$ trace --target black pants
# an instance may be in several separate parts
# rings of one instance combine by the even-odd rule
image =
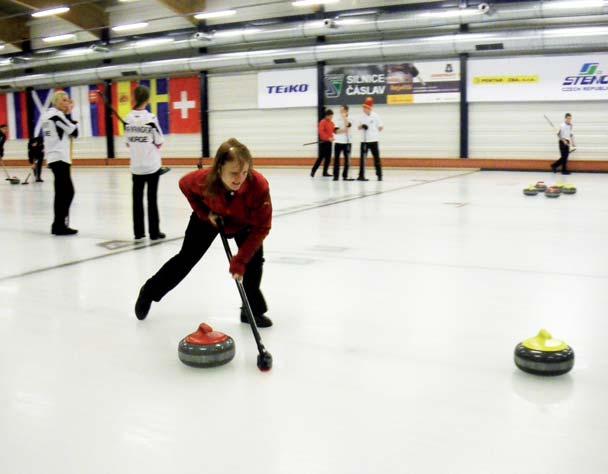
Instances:
[[[560,165],[562,168],[562,172],[567,172],[567,163],[570,151],[569,145],[560,140],[559,145],[560,155],[561,155],[560,159],[556,161],[552,164],[552,168],[557,169]]]
[[[160,170],[154,173],[145,175],[132,175],[133,186],[132,189],[133,213],[133,224],[134,234],[136,238],[145,237],[143,196],[144,192],[144,187],[147,183],[148,224],[150,237],[157,237],[159,233],[159,215],[157,203],[157,194]]]
[[[42,167],[44,159],[42,156],[41,158],[37,158],[33,160],[35,165],[34,170],[34,176],[36,180],[40,180],[41,179]]]
[[[153,300],[158,302],[171,290],[181,282],[206,252],[217,235],[219,231],[209,223],[201,220],[192,213],[185,235],[182,247],[179,253],[166,262],[157,273],[144,284],[144,292]],[[259,316],[265,313],[268,309],[260,287],[264,260],[262,246],[248,263],[243,278],[243,284],[254,315]],[[248,235],[247,229],[233,236],[239,246],[245,241]]]
[[[319,157],[316,161],[311,171],[311,174],[313,177],[323,160],[323,175],[327,175],[331,159],[332,147],[332,142],[320,142],[319,147]]]
[[[335,143],[334,148],[334,160],[333,173],[334,179],[337,179],[339,175],[340,161],[340,155],[343,154],[344,156],[344,167],[342,175],[343,179],[347,179],[350,165],[351,144]]]
[[[54,175],[54,189],[55,193],[54,200],[54,216],[53,229],[63,229],[69,225],[69,211],[75,192],[70,173],[71,165],[62,161],[57,161],[49,164],[49,167],[52,171]]]
[[[367,151],[370,150],[372,154],[374,159],[374,163],[377,177],[382,179],[382,170],[379,152],[379,147],[378,142],[362,142],[361,145],[360,163],[359,178],[365,178],[365,163],[367,155]]]

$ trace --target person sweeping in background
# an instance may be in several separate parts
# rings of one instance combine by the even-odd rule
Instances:
[[[558,136],[558,143],[560,154],[560,159],[551,164],[551,168],[554,173],[556,172],[561,165],[561,173],[565,175],[571,174],[570,173],[567,168],[569,154],[573,151],[576,146],[574,140],[572,121],[572,115],[569,113],[565,113],[565,118],[557,134]]]
[[[272,321],[264,314],[268,308],[260,287],[264,260],[263,253],[263,241],[271,229],[272,209],[268,183],[264,176],[253,169],[252,157],[247,147],[232,137],[219,147],[211,168],[194,171],[182,177],[178,185],[188,200],[193,210],[185,235],[181,250],[161,267],[142,287],[135,305],[135,312],[138,319],[145,320],[153,301],[158,302],[182,281],[206,252],[218,233],[218,219],[222,218],[227,237],[234,238],[239,248],[238,252],[232,259],[229,266],[229,272],[234,279],[242,280],[257,326],[262,327],[272,326]],[[246,313],[241,309],[241,322],[248,323]]]
[[[28,142],[28,160],[32,167],[32,168],[36,182],[44,182],[41,178],[42,167],[44,159],[44,142],[43,137],[41,135],[30,138]]]
[[[132,175],[133,227],[135,240],[145,238],[143,195],[145,186],[147,185],[147,198],[148,230],[151,241],[166,238],[165,234],[160,231],[159,224],[159,214],[157,200],[157,194],[159,178],[163,171],[161,164],[160,148],[164,140],[163,136],[157,117],[145,109],[149,102],[150,94],[149,89],[144,86],[137,86],[134,91],[134,97],[135,107],[125,119],[125,129],[126,141],[130,154],[130,167]]]

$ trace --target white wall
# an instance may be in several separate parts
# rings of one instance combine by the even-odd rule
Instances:
[[[81,137],[75,140],[74,139],[73,152],[73,159],[105,158],[107,154],[106,151],[106,137]]]
[[[560,125],[566,112],[572,113],[577,150],[570,159],[591,160],[608,160],[608,102],[535,102],[513,103],[476,103],[470,105],[470,158],[496,158],[553,159],[559,155],[556,135],[543,117],[545,113],[556,126]]]
[[[375,110],[380,116],[384,124],[384,130],[381,134],[380,143],[381,157],[413,158],[424,157],[449,158],[458,158],[459,152],[459,103],[440,103],[438,104],[420,104],[405,106],[376,105]],[[361,108],[353,106],[351,110],[351,116],[356,117],[362,115]],[[360,141],[360,136],[356,136],[356,141]]]
[[[315,107],[257,110],[257,73],[241,73],[239,74],[209,75],[209,90],[210,150],[212,157],[222,142],[229,138],[233,137],[247,145],[254,157],[309,157],[315,154],[316,147],[303,147],[303,143],[317,140],[316,131],[317,115]]]
[[[210,134],[210,149],[212,154],[225,139],[235,137],[247,145],[255,156],[266,157],[316,157],[316,146],[305,147],[301,144],[317,140],[317,113],[315,107],[257,110],[257,73],[234,73],[236,74],[214,75],[209,76]],[[459,151],[459,109],[456,103],[422,104],[406,106],[395,106],[379,105],[375,109],[384,122],[385,129],[382,133],[380,145],[382,157],[426,157],[457,158]],[[363,114],[360,107],[354,106],[350,108],[353,121]],[[362,136],[358,131],[354,133],[354,143],[358,142]],[[337,115],[339,107],[333,107]]]
[[[28,147],[27,149],[28,140],[16,139],[10,139],[5,142],[4,148],[4,159],[10,160],[15,159],[23,159],[27,160],[28,154]]]

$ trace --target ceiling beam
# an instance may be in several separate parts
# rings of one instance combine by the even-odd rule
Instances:
[[[108,15],[103,8],[95,3],[79,4],[73,4],[75,1],[67,1],[60,4],[71,7],[69,11],[58,16],[80,28],[87,31],[100,39],[102,28],[108,26]],[[57,0],[10,0],[15,3],[33,10],[31,13],[40,10],[56,7],[58,4]]]
[[[172,10],[180,15],[184,15],[185,19],[189,21],[194,24],[198,24],[197,20],[193,18],[192,14],[204,11],[206,4],[206,0],[160,0],[161,3],[168,7]]]
[[[22,42],[29,40],[29,28],[27,25],[27,19],[22,17],[15,17],[17,18],[0,19],[0,41],[7,44],[10,44],[19,48],[22,48]]]

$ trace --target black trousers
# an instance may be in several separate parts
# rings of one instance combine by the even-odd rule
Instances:
[[[71,165],[62,161],[57,161],[49,164],[49,167],[52,171],[54,175],[54,189],[55,193],[54,200],[54,216],[53,229],[61,229],[69,226],[69,211],[75,192],[70,173]]]
[[[159,215],[157,201],[157,194],[160,170],[154,173],[145,175],[138,175],[132,174],[133,187],[132,188],[133,214],[133,224],[134,234],[136,238],[145,237],[143,197],[145,184],[147,184],[147,200],[148,228],[150,237],[156,237],[159,233]]]
[[[562,172],[567,172],[567,163],[570,151],[569,145],[560,140],[559,143],[560,156],[561,156],[559,160],[555,161],[551,166],[556,169],[560,166],[562,167]]]
[[[323,163],[323,175],[327,175],[331,159],[332,149],[332,142],[320,142],[319,147],[319,157],[316,161],[311,171],[311,175],[314,176],[322,161]]]
[[[379,147],[378,142],[362,142],[361,144],[360,161],[359,178],[365,178],[365,163],[368,149],[372,153],[374,160],[374,165],[376,170],[376,174],[378,178],[382,178],[382,170],[379,151]]]
[[[180,252],[164,264],[158,272],[145,283],[144,292],[153,300],[158,302],[184,279],[206,252],[217,235],[219,231],[209,223],[201,220],[193,212],[191,216]],[[253,312],[255,316],[260,316],[268,310],[264,297],[260,289],[264,259],[262,246],[248,263],[243,278],[243,285]],[[245,241],[249,233],[248,228],[234,236],[238,247]]]
[[[344,156],[344,167],[342,177],[344,179],[348,178],[348,175],[350,164],[351,144],[335,143],[334,148],[334,160],[333,173],[334,179],[337,179],[339,175],[340,161],[340,155],[343,154]]]
[[[42,156],[41,158],[37,158],[33,160],[35,165],[34,170],[34,176],[36,180],[40,180],[41,179],[42,167],[44,159]]]

